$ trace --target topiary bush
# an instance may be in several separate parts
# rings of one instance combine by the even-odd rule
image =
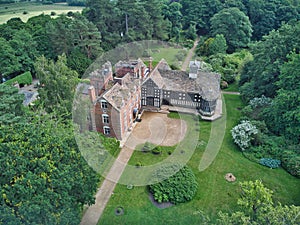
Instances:
[[[156,171],[153,176],[154,181],[157,180],[164,180],[157,183],[149,185],[149,191],[152,193],[155,200],[160,203],[163,202],[170,202],[174,204],[187,202],[191,200],[194,196],[198,188],[198,185],[196,181],[195,176],[191,169],[185,166],[180,169],[180,165],[176,164],[171,165],[167,165],[163,166]],[[176,172],[173,176],[169,176],[171,172]]]
[[[145,152],[146,153],[151,151],[151,147],[149,142],[146,142],[142,148],[142,150],[141,148],[142,152]]]
[[[261,158],[259,162],[260,164],[268,167],[273,169],[277,168],[281,165],[281,161],[276,159],[268,158]]]
[[[158,155],[162,153],[162,151],[160,147],[158,146],[154,148],[153,147],[152,152],[153,154]]]

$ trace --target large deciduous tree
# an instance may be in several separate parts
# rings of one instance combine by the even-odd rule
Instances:
[[[15,51],[15,55],[17,58],[18,62],[21,66],[21,68],[15,72],[21,73],[29,71],[33,72],[34,68],[34,64],[35,60],[38,55],[37,48],[37,44],[34,40],[32,36],[28,31],[24,30],[20,30],[16,32],[14,36],[9,42],[11,46]]]
[[[75,90],[76,85],[78,80],[78,75],[76,71],[70,69],[66,64],[67,63],[66,56],[62,55],[63,56],[59,56],[56,62],[49,60],[44,57],[38,58],[35,67],[36,72],[42,86],[39,90],[39,94],[42,102],[45,108],[49,112],[56,112],[60,115],[65,114],[69,115],[71,111]]]
[[[254,59],[246,64],[241,75],[240,83],[241,89],[241,93],[244,99],[247,100],[264,95],[268,97],[275,97],[278,88],[276,85],[280,72],[280,67],[287,60],[287,56],[291,51],[295,50],[296,52],[300,50],[300,22],[295,22],[297,23],[285,24],[280,28],[276,31],[272,31],[268,36],[265,36],[263,40],[255,44],[252,50],[253,55]]]
[[[211,32],[213,36],[219,34],[223,34],[227,42],[228,46],[228,51],[231,52],[235,51],[238,48],[243,48],[248,46],[252,33],[252,26],[250,22],[248,17],[241,11],[237,8],[225,8],[219,12],[214,15],[211,19]]]
[[[4,77],[4,79],[8,78],[9,75],[12,74],[21,69],[21,65],[18,60],[15,53],[16,53],[14,49],[11,46],[8,41],[3,38],[0,38],[0,84],[3,80]]]
[[[68,122],[62,123],[53,120],[49,117],[40,115],[27,118],[27,123],[16,123],[12,126],[2,125],[0,131],[0,138],[1,142],[0,149],[0,164],[1,170],[0,185],[1,193],[0,202],[1,224],[11,224],[15,225],[24,224],[47,224],[51,225],[64,224],[79,224],[80,220],[80,213],[84,204],[90,204],[94,203],[93,195],[97,188],[98,177],[86,163],[79,152],[74,137],[73,131]]]
[[[24,96],[23,94],[18,94],[18,89],[1,83],[0,88],[0,113],[1,111],[0,120],[0,126],[4,124],[12,124],[21,121],[24,114],[23,104]]]
[[[280,67],[280,73],[278,82],[276,84],[279,89],[277,92],[277,94],[272,103],[267,110],[265,120],[269,126],[270,129],[277,134],[283,135],[294,143],[299,143],[300,137],[300,76],[300,54],[293,53],[287,57],[288,61]]]
[[[238,203],[242,208],[242,210],[234,212],[230,215],[227,213],[219,212],[219,217],[216,223],[221,225],[226,224],[230,225],[239,224],[250,225],[257,224],[288,224],[295,225],[300,223],[300,219],[299,215],[300,211],[300,207],[292,205],[290,206],[284,206],[279,203],[276,206],[273,202],[272,197],[273,192],[269,189],[265,187],[261,181],[255,180],[257,181],[246,181],[241,183],[242,197],[238,199]]]

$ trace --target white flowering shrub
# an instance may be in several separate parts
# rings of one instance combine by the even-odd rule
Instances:
[[[234,142],[239,146],[242,151],[245,151],[250,145],[251,140],[253,139],[254,135],[258,133],[258,130],[250,121],[244,120],[243,121],[232,129],[231,132]]]
[[[262,107],[268,105],[270,105],[272,101],[272,99],[264,96],[263,94],[262,96],[258,98],[256,97],[251,100],[250,100],[249,104],[253,109],[258,107]]]

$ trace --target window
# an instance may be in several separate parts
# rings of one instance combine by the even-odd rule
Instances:
[[[104,126],[103,129],[105,135],[109,135],[110,133],[110,127]]]
[[[105,100],[101,100],[101,108],[103,109],[107,109],[108,107],[108,105],[106,101]]]
[[[103,114],[102,117],[102,122],[106,124],[110,123],[109,122],[109,116],[107,114]]]

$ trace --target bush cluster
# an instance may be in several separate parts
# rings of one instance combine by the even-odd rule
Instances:
[[[198,188],[198,185],[196,181],[195,176],[191,169],[186,166],[182,167],[178,172],[180,166],[176,164],[171,165],[167,165],[162,167],[155,172],[153,176],[154,181],[157,179],[168,178],[160,182],[150,185],[149,184],[149,189],[153,196],[156,201],[160,203],[163,202],[170,202],[174,204],[187,202],[191,200],[194,196]],[[178,171],[173,175],[169,177],[167,176],[173,171]]]
[[[242,151],[244,151],[248,148],[250,147],[251,141],[256,134],[258,133],[258,129],[249,121],[243,120],[243,121],[232,129],[231,132],[234,142],[239,146]]]
[[[259,162],[260,164],[268,167],[274,169],[279,167],[281,163],[281,161],[276,159],[268,158],[261,158]]]

